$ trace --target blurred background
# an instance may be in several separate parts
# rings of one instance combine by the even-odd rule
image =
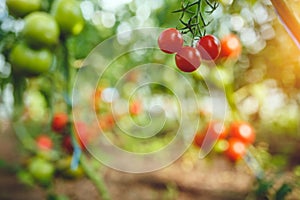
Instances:
[[[212,151],[203,159],[198,158],[202,143],[194,138],[193,143],[176,162],[158,171],[142,174],[134,174],[119,172],[103,165],[86,154],[87,160],[79,160],[80,154],[85,155],[84,146],[98,147],[92,142],[83,141],[83,147],[75,146],[74,134],[70,134],[73,141],[66,145],[67,132],[72,126],[70,109],[81,113],[80,107],[72,107],[69,96],[77,73],[93,49],[102,42],[114,36],[116,40],[115,46],[107,50],[107,54],[125,46],[138,47],[142,41],[138,41],[131,32],[138,28],[158,27],[164,29],[171,27],[181,29],[183,24],[178,19],[188,21],[190,16],[188,11],[182,19],[181,12],[172,12],[188,5],[188,1],[162,0],[120,0],[116,1],[98,0],[86,0],[82,1],[64,0],[71,10],[79,10],[77,27],[62,20],[64,15],[58,16],[59,0],[39,0],[39,6],[23,14],[20,10],[26,10],[28,5],[22,5],[17,1],[0,1],[0,164],[0,199],[73,199],[107,199],[106,192],[113,199],[281,199],[299,199],[300,169],[300,135],[300,70],[299,49],[280,20],[277,13],[269,0],[233,0],[203,1],[202,11],[205,21],[211,23],[206,27],[206,32],[214,35],[221,40],[230,34],[237,38],[243,51],[233,58],[229,56],[216,61],[213,65],[203,62],[198,71],[182,74],[192,85],[200,106],[192,113],[199,121],[196,135],[205,135],[212,113],[212,101],[206,81],[210,82],[218,90],[224,89],[228,106],[224,126],[232,132],[231,124],[236,121],[245,121],[255,132],[255,142],[247,147],[247,153],[240,159],[233,159],[228,153],[229,138],[218,140]],[[173,55],[164,54],[158,49],[151,51],[139,51],[122,55],[111,64],[97,84],[86,90],[95,90],[95,94],[86,98],[86,104],[91,104],[97,116],[98,121],[86,123],[86,130],[92,139],[96,133],[95,127],[100,126],[103,130],[103,134],[119,147],[129,152],[146,153],[157,151],[174,139],[174,134],[180,125],[176,117],[179,113],[178,100],[175,94],[166,87],[159,85],[147,86],[133,95],[127,91],[132,91],[142,83],[145,74],[130,69],[145,63],[153,63],[167,65],[177,70]],[[28,27],[28,13],[38,11],[54,16],[59,23],[66,23],[63,27],[73,26],[70,33],[61,27],[57,40],[50,45],[40,45],[34,36],[28,39],[28,35],[35,27]],[[22,57],[31,57],[23,50],[17,55],[11,56],[16,44],[27,42],[35,51],[47,49],[53,55],[50,68],[42,72],[30,69],[29,73],[24,71],[24,62],[30,62]],[[150,106],[157,103],[165,110],[165,123],[157,135],[147,140],[120,134],[117,124],[129,131],[135,132],[131,122],[144,126],[149,122],[149,113],[153,112],[158,119],[153,121],[159,128],[161,123],[160,112]],[[57,113],[65,113],[69,118],[67,128],[61,133],[52,126]],[[170,87],[177,87],[177,75],[170,76],[167,70],[161,70],[161,79]],[[129,102],[129,114],[122,110],[122,106],[115,108],[119,112],[111,113],[113,98]],[[298,19],[299,3],[292,1],[281,1],[293,11],[293,16]],[[49,147],[49,142],[37,142],[41,133],[51,139],[51,150],[41,150],[40,145]],[[86,168],[84,162],[88,163],[103,182],[93,180],[90,170]],[[212,2],[217,2],[218,6],[212,13],[206,12]],[[126,73],[126,77],[120,86],[116,86],[117,82]],[[36,62],[42,63],[47,61],[37,58]],[[73,166],[79,163],[79,169]],[[101,183],[107,184],[102,188]],[[48,30],[51,34],[53,28]]]

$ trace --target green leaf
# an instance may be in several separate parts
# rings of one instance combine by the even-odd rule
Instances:
[[[86,57],[90,52],[90,51],[98,45],[103,39],[100,35],[99,31],[97,30],[95,26],[87,22],[83,30],[79,35],[71,37],[68,41],[68,49],[75,60],[76,59],[82,59]]]
[[[35,182],[34,179],[30,173],[24,170],[21,170],[23,171],[19,171],[17,174],[17,177],[20,182],[28,186],[34,186]]]
[[[275,200],[284,200],[287,195],[291,192],[292,192],[292,188],[291,185],[290,185],[286,183],[284,183],[276,192],[275,196]]]
[[[270,188],[272,187],[274,183],[272,181],[260,180],[258,182],[258,187],[255,193],[257,197],[263,198],[261,197],[266,197]]]
[[[23,94],[26,89],[27,83],[26,84],[26,79],[24,77],[20,76],[14,76],[13,78],[13,82],[14,90],[13,88],[14,102],[15,106],[19,106],[23,105]]]

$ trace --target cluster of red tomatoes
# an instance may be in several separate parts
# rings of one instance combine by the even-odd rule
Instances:
[[[111,103],[105,102],[102,99],[102,92],[108,88],[104,88],[100,87],[98,88],[97,88],[91,99],[92,99],[92,105],[95,111],[98,115],[98,120],[100,129],[104,132],[113,129],[117,120],[121,120],[122,116],[126,116],[128,114],[133,117],[138,116],[142,114],[144,110],[141,99],[135,99],[130,101],[128,106],[128,113],[126,112],[121,114],[119,113],[113,113],[110,111],[111,107]]]
[[[71,168],[71,164],[72,156],[69,154],[72,154],[74,149],[72,139],[71,140],[70,128],[74,128],[75,138],[77,141],[79,146],[82,150],[86,150],[86,146],[89,141],[90,137],[86,124],[82,122],[76,122],[72,125],[66,113],[60,112],[62,113],[57,113],[53,116],[51,126],[52,130],[60,136],[56,138],[61,142],[61,147],[65,152],[62,157],[57,157],[55,153],[57,148],[60,149],[54,145],[58,142],[52,138],[49,134],[39,134],[35,139],[36,156],[31,157],[27,165],[27,171],[20,173],[20,176],[32,177],[34,180],[36,182],[43,186],[48,186],[51,182],[55,174],[58,173],[64,177],[71,178],[81,177],[83,174],[83,169],[79,166],[74,169]]]
[[[74,35],[78,34],[82,31],[84,24],[84,20],[80,8],[79,2],[75,0],[55,0],[51,5],[50,12],[44,11],[42,7],[43,3],[42,0],[24,0],[20,1],[12,0],[7,0],[6,4],[9,10],[10,14],[18,18],[24,18],[25,23],[24,28],[21,33],[20,39],[12,49],[9,56],[9,59],[12,65],[14,73],[25,75],[37,75],[49,71],[53,63],[54,57],[54,48],[60,43],[60,39],[70,35]]]
[[[72,138],[70,133],[71,129],[73,129],[75,137],[78,143],[80,148],[84,150],[86,149],[86,146],[89,141],[89,139],[90,135],[88,131],[88,128],[84,122],[79,121],[72,124],[71,124],[67,114],[62,112],[63,113],[56,113],[53,117],[51,126],[53,131],[54,131],[62,136],[62,146],[64,150],[68,153],[72,153],[74,148],[73,147]]]
[[[79,145],[79,146],[82,150],[86,150],[86,145],[88,144],[91,135],[89,133],[88,128],[84,122],[79,121],[72,124],[71,123],[69,119],[67,114],[63,112],[62,112],[54,114],[52,120],[51,127],[53,131],[61,136],[61,146],[66,152],[67,153],[72,153],[74,148],[70,131],[74,131],[75,138]],[[48,150],[52,149],[53,145],[53,141],[52,140],[48,135],[42,134],[36,138],[37,145],[39,149],[44,150]]]
[[[158,44],[160,49],[164,52],[170,54],[176,53],[175,58],[175,62],[177,66],[181,71],[186,72],[192,72],[198,69],[201,64],[202,60],[210,62],[215,61],[220,58],[237,58],[241,53],[242,47],[240,42],[237,36],[233,34],[228,35],[223,38],[219,42],[219,39],[213,35],[206,35],[200,38],[197,42],[195,47],[188,46],[184,46],[184,40],[182,35],[176,28],[170,28],[163,31],[160,35],[158,39]]]
[[[195,146],[201,148],[204,143],[209,144],[214,144],[216,141],[215,147],[218,148],[218,151],[224,153],[230,160],[235,161],[239,160],[246,154],[248,146],[254,143],[256,137],[254,128],[248,123],[244,121],[237,121],[233,122],[227,127],[223,122],[219,121],[213,121],[208,124],[204,130],[197,133],[196,134],[193,141]]]

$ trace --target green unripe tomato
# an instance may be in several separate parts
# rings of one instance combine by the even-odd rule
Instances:
[[[84,26],[84,21],[80,7],[79,2],[75,0],[55,0],[51,11],[52,14],[55,18],[61,30],[64,34],[71,34],[75,35],[79,34],[82,30]]]
[[[60,32],[58,24],[52,16],[45,12],[33,12],[31,13],[25,17],[25,25],[23,31],[23,35],[25,40],[32,46],[36,47],[47,46],[51,46],[57,44],[59,40],[59,36]],[[71,17],[70,19],[67,19],[72,21]]]
[[[23,43],[18,43],[12,50],[9,56],[10,61],[14,71],[18,73],[24,73],[27,75],[37,75],[41,73],[47,72],[50,68],[52,64],[53,58],[53,54],[47,49],[40,49],[38,50],[30,48],[30,47]]]
[[[229,145],[227,140],[223,139],[219,140],[218,140],[214,146],[214,148],[213,148],[215,152],[220,153],[222,153],[226,151],[228,147],[228,145]]]
[[[55,169],[53,164],[43,159],[36,157],[31,160],[29,164],[28,169],[30,173],[37,182],[43,185],[48,185],[51,181],[53,178],[53,174],[54,176]]]
[[[36,11],[40,10],[41,6],[41,0],[6,0],[6,4],[8,8],[10,14],[17,17],[23,17],[28,14],[34,11]]]

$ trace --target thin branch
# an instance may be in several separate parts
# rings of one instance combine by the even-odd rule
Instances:
[[[172,12],[175,13],[181,13],[179,20],[179,21],[183,26],[182,28],[178,28],[180,29],[182,34],[185,34],[189,33],[192,35],[193,39],[200,38],[206,34],[206,27],[213,21],[206,22],[205,17],[206,19],[206,15],[210,15],[211,14],[216,10],[219,5],[217,2],[212,3],[208,0],[197,0],[192,3],[189,2],[185,3],[182,0],[181,9],[176,10]],[[188,21],[184,20],[185,17],[189,17]],[[208,8],[208,10],[202,9],[204,7]],[[196,8],[196,11],[193,11],[192,8]]]

